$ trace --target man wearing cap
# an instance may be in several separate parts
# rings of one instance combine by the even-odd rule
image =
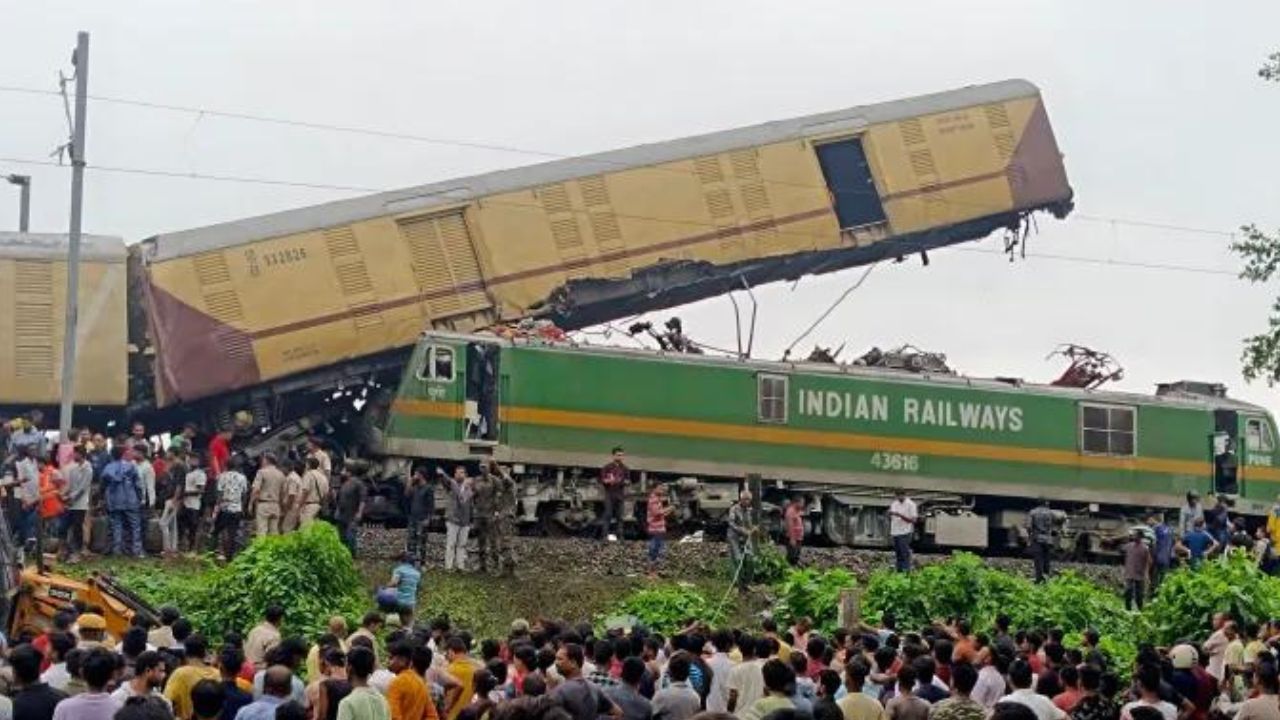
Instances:
[[[1199,664],[1199,655],[1193,646],[1186,644],[1180,644],[1173,647],[1169,652],[1169,658],[1173,671],[1169,678],[1169,685],[1182,697],[1194,702],[1201,693],[1195,671]]]
[[[86,613],[79,616],[77,623],[79,638],[78,648],[87,650],[96,647],[111,649],[111,644],[106,635],[107,625],[103,616],[96,613]]]

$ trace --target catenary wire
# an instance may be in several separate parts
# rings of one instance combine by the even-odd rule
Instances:
[[[338,191],[381,192],[386,189],[366,187],[211,174],[89,164],[86,169],[117,173],[185,179],[255,184]],[[1170,271],[1238,277],[1238,271],[1203,267],[1040,253],[1031,257],[1047,260],[1165,271]],[[714,224],[701,220],[615,213],[616,217],[709,228],[716,228]],[[0,161],[15,164],[56,167],[68,167],[55,161],[24,158],[0,157]],[[818,234],[774,227],[771,231],[780,235],[811,239],[820,238]],[[969,252],[994,255],[1005,255],[1005,251],[951,246],[934,250],[950,249],[959,252]],[[486,203],[510,206],[526,209],[539,209],[541,205],[485,199]],[[575,214],[589,214],[586,210],[575,210]],[[1218,235],[1222,231],[1211,231]]]
[[[696,171],[655,165],[638,168],[620,162],[510,145],[436,137],[379,129],[276,117],[266,115],[163,103],[109,96],[89,95],[90,100],[118,105],[262,123],[313,130],[327,131],[472,149],[480,149],[553,159],[575,159],[585,162],[594,162],[603,166],[674,173],[696,177]],[[1066,220],[1129,226],[1231,238],[1236,236],[1237,232],[1166,222],[1161,222],[1073,212]],[[843,194],[871,194],[877,191],[858,188],[832,188],[807,183],[759,178],[763,184],[788,186],[812,190],[837,191]],[[247,179],[243,181],[262,184],[326,189],[380,192],[385,190],[314,183]],[[0,91],[41,96],[60,97],[59,91],[0,84]],[[942,198],[947,204],[971,207],[981,210],[1003,209],[989,204],[963,201],[952,198]],[[235,178],[196,173],[171,172],[171,176],[210,180],[235,180]],[[163,176],[164,170],[150,173]]]

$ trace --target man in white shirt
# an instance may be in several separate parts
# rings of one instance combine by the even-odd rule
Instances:
[[[711,635],[711,643],[714,649],[713,653],[706,661],[713,673],[711,683],[706,700],[706,708],[708,712],[725,712],[729,695],[728,682],[734,664],[727,654],[733,644],[732,634],[724,630],[718,630]]]
[[[1160,698],[1159,691],[1161,680],[1160,667],[1153,665],[1144,665],[1138,669],[1136,676],[1140,695],[1138,700],[1125,704],[1121,709],[1120,720],[1132,720],[1132,710],[1139,707],[1150,707],[1159,711],[1165,720],[1177,720],[1178,710],[1174,705]]]
[[[1004,677],[997,665],[997,659],[989,647],[980,652],[980,658],[983,663],[978,675],[978,680],[969,696],[990,711],[1005,693],[1006,685]]]
[[[134,662],[134,677],[121,684],[111,695],[122,707],[129,698],[138,696],[160,698],[166,705],[170,705],[168,699],[164,697],[161,691],[166,679],[166,668],[164,658],[158,652],[149,650],[139,654]]]
[[[896,569],[899,572],[909,572],[911,568],[911,542],[918,517],[917,505],[907,495],[904,489],[899,488],[895,494],[895,499],[890,505],[888,511],[890,518],[890,532],[894,548]]]
[[[1066,713],[1054,705],[1051,699],[1032,690],[1033,674],[1030,666],[1025,660],[1017,659],[1010,665],[1009,674],[1009,680],[1014,688],[1013,692],[999,699],[999,703],[1009,702],[1016,703],[1026,706],[1036,714],[1038,720],[1064,720],[1068,717]]]
[[[764,696],[763,667],[764,661],[756,658],[757,653],[768,655],[767,641],[744,636],[740,640],[739,647],[743,660],[730,671],[727,681],[728,697],[726,711],[740,716],[758,700]]]
[[[135,445],[132,451],[134,464],[143,490],[142,506],[145,518],[146,512],[155,507],[156,493],[156,475],[148,453],[148,448],[144,445]]]
[[[1229,620],[1225,613],[1215,613],[1213,617],[1213,625],[1214,631],[1203,645],[1203,649],[1209,656],[1207,672],[1217,680],[1221,681],[1225,674],[1226,660],[1226,651],[1231,641],[1230,637],[1234,632],[1234,622]]]
[[[66,661],[67,655],[76,648],[76,638],[68,632],[57,631],[50,635],[50,649],[54,662],[40,675],[40,681],[59,691],[65,691],[67,684],[71,678]]]

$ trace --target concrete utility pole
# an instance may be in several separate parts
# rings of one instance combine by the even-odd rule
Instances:
[[[69,244],[69,253],[67,263],[67,287],[61,386],[61,401],[59,421],[60,442],[69,442],[74,400],[78,309],[78,286],[82,222],[83,182],[85,163],[85,148],[89,59],[89,33],[80,31],[73,60],[75,70],[76,92],[73,135],[70,148],[72,175]]]
[[[6,178],[9,183],[16,185],[20,187],[20,200],[19,231],[23,233],[29,232],[30,196],[31,176],[12,174]]]

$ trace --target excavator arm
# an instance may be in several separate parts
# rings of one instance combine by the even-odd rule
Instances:
[[[53,573],[38,565],[24,567],[18,549],[14,546],[6,517],[0,511],[0,605],[8,634],[12,640],[27,632],[34,634],[43,633],[51,627],[53,618],[59,611],[72,608],[77,601],[101,609],[109,635],[119,640],[131,625],[134,617],[140,615],[155,621],[158,616],[148,603],[118,582],[112,575],[94,573],[84,581]]]

